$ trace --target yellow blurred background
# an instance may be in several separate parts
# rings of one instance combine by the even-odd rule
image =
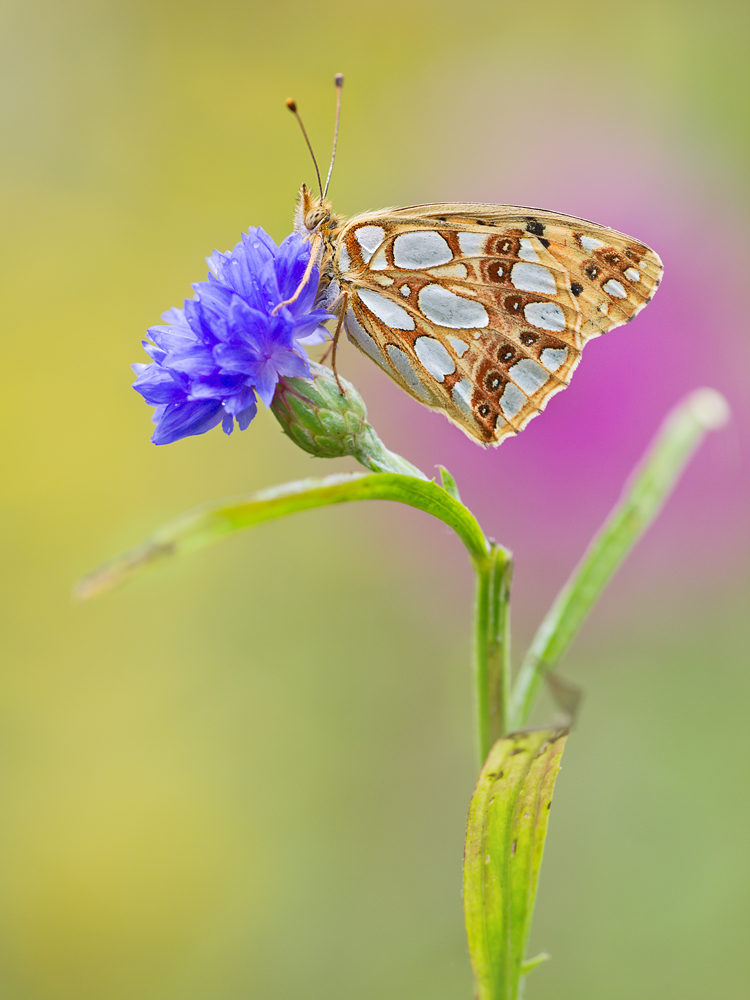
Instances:
[[[531,946],[554,955],[527,983],[528,1000],[652,1000],[742,996],[747,989],[750,898],[746,748],[748,705],[748,324],[749,8],[729,0],[674,2],[427,3],[405,0],[349,4],[6,0],[0,4],[3,270],[3,661],[0,718],[0,995],[9,1000],[332,1000],[451,1000],[472,995],[460,900],[464,822],[475,773],[469,668],[470,574],[457,540],[417,512],[383,504],[336,507],[269,524],[150,574],[88,606],[70,600],[74,579],[173,516],[203,501],[354,466],[313,460],[295,449],[266,411],[242,434],[211,433],[159,448],[150,444],[149,409],[129,387],[144,331],[206,275],[205,255],[232,247],[249,224],[286,236],[299,184],[315,177],[284,98],[296,97],[323,164],[330,148],[334,72],[346,73],[340,150],[331,192],[337,210],[348,214],[392,204],[469,200],[530,204],[595,219],[651,243],[665,257],[665,286],[638,322],[591,346],[571,388],[517,440],[486,453],[398,391],[368,360],[344,345],[340,369],[361,388],[385,443],[429,471],[444,461],[487,530],[518,554],[514,625],[520,651],[664,413],[686,390],[709,383],[729,395],[736,420],[704,447],[659,521],[618,576],[564,663],[564,672],[587,691],[558,785]]]

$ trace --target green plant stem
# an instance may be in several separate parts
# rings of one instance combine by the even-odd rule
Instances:
[[[508,732],[510,679],[510,638],[509,615],[510,590],[513,568],[512,553],[491,540],[486,558],[475,562],[475,577],[473,649],[473,667],[477,740],[481,768],[494,742]]]
[[[354,473],[288,483],[247,496],[205,504],[162,526],[137,547],[114,558],[79,582],[75,591],[77,598],[88,599],[113,588],[139,572],[164,559],[199,549],[239,530],[300,511],[339,503],[366,500],[389,500],[403,503],[421,510],[441,520],[453,529],[466,548],[474,565],[482,564],[487,558],[488,543],[478,523],[469,510],[448,491],[434,482],[408,475],[389,473],[364,474]]]
[[[590,544],[582,559],[557,597],[538,630],[523,662],[513,691],[510,724],[514,730],[526,725],[546,672],[557,664],[611,577],[656,516],[679,478],[682,471],[707,432],[722,426],[728,418],[728,407],[722,396],[713,390],[701,389],[692,393],[670,412],[626,486],[622,497]]]

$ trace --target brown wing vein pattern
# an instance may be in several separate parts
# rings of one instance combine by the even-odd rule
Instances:
[[[506,435],[516,433],[568,383],[587,341],[634,318],[654,294],[661,276],[661,263],[654,251],[621,233],[575,218],[546,212],[498,206],[437,205],[372,213],[346,222],[338,234],[333,270],[340,287],[347,292],[349,305],[345,321],[348,337],[418,401],[443,411],[468,434],[483,443],[498,444]]]

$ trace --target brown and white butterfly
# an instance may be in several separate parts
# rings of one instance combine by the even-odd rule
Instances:
[[[645,245],[611,229],[570,216],[535,209],[483,204],[436,204],[384,209],[345,220],[334,213],[329,202],[302,186],[295,219],[295,230],[313,240],[312,258],[320,267],[319,303],[338,315],[349,339],[420,403],[441,411],[471,437],[484,445],[497,445],[508,435],[517,433],[543,409],[554,394],[567,386],[586,342],[633,319],[653,296],[663,274],[659,256]]]

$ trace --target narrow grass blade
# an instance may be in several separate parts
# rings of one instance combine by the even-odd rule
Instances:
[[[700,389],[688,396],[669,414],[626,487],[622,497],[590,544],[583,558],[556,599],[534,638],[520,670],[512,697],[511,727],[518,728],[525,726],[545,673],[556,665],[614,573],[657,515],[693,454],[709,430],[717,429],[725,424],[729,415],[728,405],[719,393],[711,389]]]

